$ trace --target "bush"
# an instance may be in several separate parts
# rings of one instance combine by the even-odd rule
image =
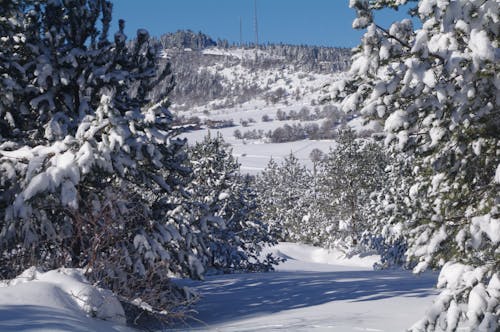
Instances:
[[[264,122],[271,122],[273,121],[272,118],[270,118],[266,113],[264,116],[263,114],[261,121]]]

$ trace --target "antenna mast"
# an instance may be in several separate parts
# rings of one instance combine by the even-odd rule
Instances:
[[[255,46],[257,50],[259,44],[258,33],[258,27],[257,10],[257,0],[254,0],[254,21],[255,39]]]
[[[242,30],[242,18],[240,15],[239,20],[240,25],[239,29],[240,27],[239,36],[239,43],[240,45],[238,46],[242,47],[243,41],[242,43],[243,38],[242,35],[243,37]]]

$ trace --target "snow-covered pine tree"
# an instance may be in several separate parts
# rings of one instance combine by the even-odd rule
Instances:
[[[410,0],[351,0],[350,5],[356,9],[358,16],[352,26],[367,29],[353,60],[350,78],[334,87],[333,98],[343,98],[342,106],[345,111],[360,110],[365,117],[379,120],[385,125],[386,141],[396,147],[415,153],[417,158],[413,173],[415,183],[409,191],[412,202],[412,214],[408,224],[408,258],[418,262],[414,272],[420,272],[431,267],[441,268],[438,286],[442,291],[424,319],[413,327],[413,331],[426,331],[439,329],[451,331],[461,327],[472,330],[495,331],[499,329],[500,297],[500,231],[500,164],[499,160],[500,112],[500,53],[498,49],[500,41],[499,21],[500,5],[499,0],[420,0],[411,11],[415,20],[420,20],[423,28],[415,29],[412,20],[406,19],[385,28],[378,26],[373,20],[373,10],[389,7],[397,8]]]
[[[268,225],[277,232],[279,240],[283,240],[284,236],[283,234],[284,230],[281,220],[278,216],[280,207],[276,202],[276,196],[281,195],[280,188],[280,173],[279,164],[271,157],[265,169],[256,179],[256,186],[258,194],[258,202],[259,210],[262,214],[263,218]]]
[[[409,190],[414,183],[412,175],[413,165],[413,156],[409,154],[401,152],[402,153],[395,153],[391,156],[387,155],[387,165],[384,171],[384,177],[383,186],[371,193],[368,201],[367,218],[370,221],[367,229],[363,230],[362,241],[368,244],[369,247],[376,249],[381,256],[381,263],[376,266],[379,268],[385,268],[404,265],[407,267],[406,256],[408,230],[407,223],[411,218],[411,199],[409,195]]]
[[[1,16],[0,61],[1,80],[0,117],[2,121],[0,144],[0,254],[2,278],[9,278],[31,265],[49,268],[62,266],[86,267],[91,280],[111,289],[124,300],[156,312],[167,312],[185,298],[182,290],[176,288],[168,277],[170,273],[200,277],[204,270],[202,241],[186,241],[203,237],[191,231],[188,218],[178,212],[185,200],[183,188],[190,170],[184,165],[186,157],[183,140],[176,139],[170,125],[172,117],[167,108],[169,88],[155,101],[148,99],[148,90],[160,80],[170,79],[170,69],[167,65],[161,73],[156,72],[157,50],[145,30],[138,30],[134,48],[127,48],[123,20],[111,43],[107,38],[111,16],[112,3],[105,0],[52,0],[42,1],[4,0],[1,5],[6,14]]]
[[[264,246],[276,243],[269,226],[260,221],[256,203],[256,194],[250,178],[240,174],[240,166],[220,134],[213,138],[209,135],[201,142],[197,143],[189,149],[189,157],[193,179],[187,188],[192,198],[193,225],[198,225],[205,235],[204,241],[209,251],[207,267],[215,272],[224,272],[270,270],[277,261],[272,255],[261,259],[259,255]],[[206,228],[211,223],[215,226],[213,231],[209,232]]]
[[[0,33],[2,37],[0,40],[0,75],[1,79],[0,92],[1,97],[0,102],[0,140],[11,135],[11,127],[13,127],[14,115],[20,110],[15,105],[18,101],[14,100],[14,96],[21,87],[15,82],[23,75],[23,69],[20,64],[20,54],[24,43],[21,22],[19,18],[22,14],[22,10],[15,1],[8,1],[1,4],[2,14],[0,17]],[[13,109],[18,110],[12,114]],[[4,193],[4,189],[2,186],[2,193]]]
[[[329,235],[326,246],[345,246],[347,250],[356,249],[361,243],[363,233],[371,228],[369,217],[369,198],[373,192],[383,187],[384,183],[384,170],[387,164],[384,152],[378,143],[368,140],[357,139],[355,131],[348,127],[343,127],[338,130],[337,144],[321,162],[318,177],[318,198],[324,218],[329,224],[326,231]]]
[[[311,237],[309,233],[314,231],[312,227],[308,227],[309,216],[310,192],[312,188],[312,177],[310,173],[291,152],[283,161],[279,166],[272,158],[266,168],[256,179],[256,184],[258,191],[259,206],[263,215],[263,219],[279,232],[279,240],[310,242],[305,239]]]

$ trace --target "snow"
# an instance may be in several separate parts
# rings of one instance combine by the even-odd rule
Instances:
[[[226,199],[230,197],[230,194],[225,192],[223,192],[219,194],[218,199],[219,200],[221,201]]]
[[[401,128],[405,127],[405,126],[407,122],[407,117],[406,113],[402,110],[399,110],[394,112],[386,119],[385,124],[384,131],[388,132],[392,132],[396,131]]]
[[[494,244],[492,245],[497,245],[500,241],[500,219],[495,219],[489,214],[472,218],[470,228],[472,237],[471,241],[474,248],[479,248],[483,240],[483,233]]]
[[[407,271],[397,270],[374,271],[372,266],[380,257],[373,255],[347,257],[337,250],[328,250],[301,244],[282,243],[267,249],[262,254],[273,253],[288,260],[278,266],[275,272],[208,276],[204,281],[178,280],[179,285],[192,287],[203,296],[201,301],[195,305],[186,322],[178,322],[172,328],[177,330],[224,331],[272,331],[291,330],[296,331],[323,330],[344,332],[355,331],[403,331],[421,317],[437,293],[433,288],[438,277],[434,272],[416,276]],[[79,269],[61,269],[43,273],[32,268],[14,280],[0,282],[0,331],[136,331],[123,325],[123,310],[119,302],[108,292],[89,285]],[[490,282],[494,287],[498,277]],[[91,317],[104,318],[108,321]]]
[[[233,156],[236,157],[241,165],[241,170],[243,173],[256,174],[264,170],[271,157],[280,163],[286,157],[292,153],[305,165],[312,168],[312,163],[309,156],[312,150],[317,148],[326,153],[337,144],[332,140],[305,140],[282,143],[265,143],[261,141],[247,141],[235,139],[233,135],[234,130],[238,129],[242,130],[242,127],[231,127],[213,130],[199,130],[190,132],[182,135],[188,139],[189,144],[193,144],[196,142],[201,142],[208,132],[213,136],[219,133],[223,135],[225,141],[230,144],[233,150]],[[271,125],[275,127],[282,126],[288,122],[282,121],[274,121],[265,125]],[[247,129],[253,129],[252,126]],[[259,126],[258,129],[263,128]]]
[[[216,47],[211,48],[203,49],[202,53],[206,55],[224,56],[226,57],[242,59],[253,59],[256,55],[260,57],[264,56],[271,59],[274,57],[266,52],[261,50],[249,49],[238,48],[234,49],[223,49]],[[278,58],[277,56],[273,58]]]
[[[125,320],[123,308],[118,300],[110,292],[90,285],[83,276],[81,269],[60,269],[43,273],[31,267],[18,277],[8,282],[0,282],[0,331],[6,332],[15,331],[73,331],[77,332],[84,331],[134,331],[124,326]]]
[[[260,121],[261,116],[266,114],[272,117],[281,106],[272,106],[266,107],[253,101],[250,103],[243,105],[242,110],[232,109],[224,110],[231,114],[222,113],[210,115],[210,119],[217,120],[225,120],[232,118],[236,120],[242,118],[255,118],[257,122],[248,127],[237,126],[218,129],[209,129],[195,130],[181,135],[182,138],[187,138],[189,144],[194,144],[203,141],[204,137],[209,133],[213,136],[221,134],[233,150],[233,156],[237,158],[241,165],[241,170],[243,173],[256,174],[263,171],[271,158],[279,162],[292,153],[300,160],[303,165],[312,169],[313,162],[310,159],[311,150],[318,149],[325,153],[327,153],[336,146],[335,140],[304,140],[281,143],[267,143],[261,140],[246,140],[236,139],[233,134],[236,129],[243,132],[247,130],[262,130],[266,132],[286,125],[300,124],[304,125],[316,121],[303,121],[293,120],[265,122]],[[358,117],[349,121],[347,125],[357,132],[369,131],[373,131],[377,132],[381,130],[380,126],[374,121],[365,124],[362,118]],[[297,110],[297,105],[288,108]],[[287,107],[282,109],[286,111]]]
[[[437,82],[436,79],[434,72],[431,70],[429,70],[424,73],[424,75],[423,82],[428,86],[431,88],[433,88],[435,87]]]
[[[17,213],[22,216],[25,212],[25,202],[29,200],[36,195],[46,191],[54,192],[61,185],[62,203],[76,209],[78,205],[75,186],[80,180],[80,173],[75,156],[71,151],[63,151],[69,147],[63,142],[59,142],[49,146],[40,146],[30,149],[24,147],[16,151],[0,151],[1,154],[9,158],[11,153],[18,153],[17,158],[19,161],[21,156],[29,161],[28,168],[26,175],[27,185],[21,194],[17,196],[14,205]],[[33,176],[34,174],[46,160],[50,156],[48,162],[49,166],[45,171]]]
[[[495,57],[494,55],[495,53],[494,47],[491,44],[485,30],[480,30],[472,29],[470,35],[469,46],[473,53],[472,55],[474,62],[476,59],[494,61]]]
[[[207,277],[204,282],[182,281],[182,285],[191,286],[201,293],[202,299],[194,308],[193,320],[175,325],[174,330],[227,331],[307,331],[311,330],[348,332],[353,331],[404,331],[422,316],[434,298],[436,293],[433,289],[437,278],[436,273],[428,273],[418,276],[412,275],[410,271],[392,270],[376,271],[371,268],[373,262],[378,261],[378,256],[353,257],[349,258],[334,250],[330,251],[302,244],[281,243],[274,247],[266,249],[266,253],[271,252],[287,258],[286,262],[278,266],[276,272],[214,276]]]
[[[348,257],[341,251],[333,249],[327,249],[300,244],[283,242],[278,245],[271,248],[266,248],[263,252],[263,254],[272,253],[279,257],[290,259],[291,260],[277,269],[282,270],[289,270],[299,261],[299,267],[302,271],[305,263],[309,264],[334,265],[345,267],[355,267],[365,269],[372,269],[374,264],[380,262],[380,257],[377,255],[368,255],[361,257],[357,255],[356,256]]]

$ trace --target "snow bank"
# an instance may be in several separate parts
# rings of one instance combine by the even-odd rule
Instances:
[[[33,267],[24,272],[13,280],[0,282],[0,331],[7,331],[31,330],[42,331],[133,331],[122,325],[126,323],[125,313],[120,303],[110,291],[98,288],[89,284],[85,278],[81,269],[71,269],[63,268],[46,272],[41,272]]]
[[[297,265],[304,266],[304,264],[317,264],[322,266],[322,271],[325,267],[324,265],[336,266],[334,267],[338,270],[338,265],[348,269],[354,267],[364,269],[372,269],[374,264],[380,262],[380,255],[355,255],[348,257],[342,251],[335,249],[326,249],[303,244],[284,242],[282,242],[277,245],[263,250],[263,254],[272,253],[278,257],[287,258],[286,262],[277,267],[277,270],[293,270]]]

